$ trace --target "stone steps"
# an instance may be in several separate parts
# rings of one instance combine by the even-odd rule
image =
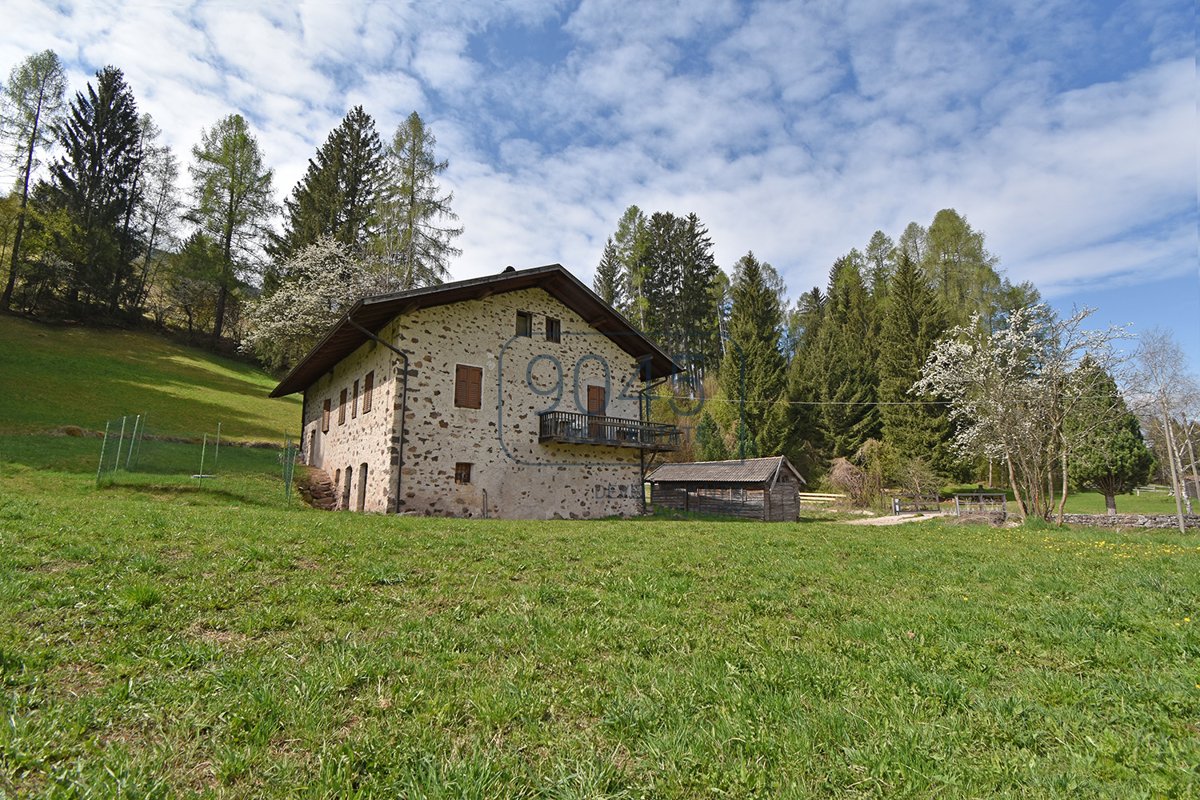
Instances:
[[[332,480],[328,474],[317,468],[305,466],[298,471],[295,478],[297,489],[304,501],[311,506],[319,510],[331,511],[336,509],[336,496]]]

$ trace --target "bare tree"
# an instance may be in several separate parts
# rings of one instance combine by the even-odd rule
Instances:
[[[1189,441],[1179,442],[1175,431],[1181,419],[1186,421],[1188,413],[1195,404],[1198,392],[1195,380],[1184,370],[1185,358],[1181,349],[1169,332],[1155,328],[1142,335],[1136,353],[1136,368],[1132,382],[1146,409],[1152,410],[1162,427],[1164,443],[1175,502],[1178,525],[1181,532],[1185,532],[1184,511],[1185,488],[1181,454]]]

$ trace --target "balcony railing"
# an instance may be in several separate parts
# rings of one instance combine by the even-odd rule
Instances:
[[[553,411],[540,413],[539,441],[548,442],[591,444],[636,448],[657,451],[671,451],[679,448],[681,434],[679,429],[672,425],[642,422],[637,420],[568,412]]]

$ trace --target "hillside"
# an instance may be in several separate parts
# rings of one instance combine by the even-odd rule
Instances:
[[[151,434],[194,437],[214,430],[221,423],[223,436],[230,439],[280,441],[285,436],[298,434],[301,403],[298,398],[270,399],[267,395],[276,383],[271,376],[251,365],[176,343],[150,333],[75,327],[54,327],[0,315],[0,387],[4,387],[0,410],[0,434],[46,431],[70,425],[101,431],[107,420],[138,413],[146,415]]]

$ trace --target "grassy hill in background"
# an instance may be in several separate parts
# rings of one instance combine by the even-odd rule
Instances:
[[[276,384],[274,377],[251,365],[183,345],[150,333],[77,327],[49,326],[0,315],[0,433],[32,433],[73,425],[92,430],[103,430],[106,420],[139,413],[146,415],[150,434],[198,437],[222,424],[222,435],[229,439],[278,441],[299,431],[300,398],[269,399],[267,395]]]

